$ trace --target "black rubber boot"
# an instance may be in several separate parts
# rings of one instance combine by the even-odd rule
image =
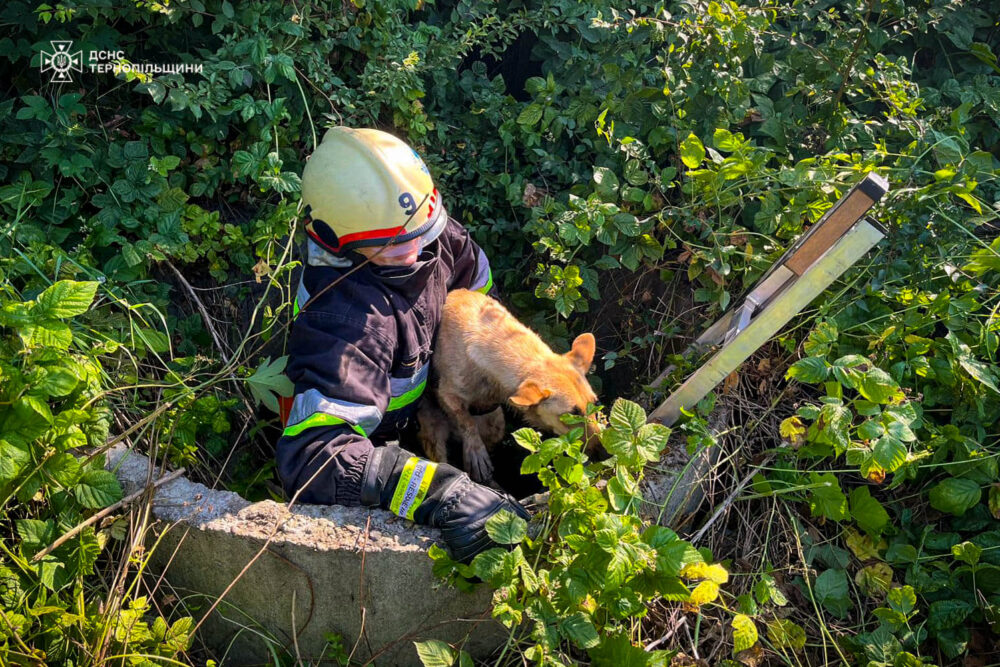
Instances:
[[[520,504],[507,494],[473,482],[467,474],[448,464],[430,462],[391,444],[375,448],[368,460],[362,479],[361,505],[377,506],[421,524],[439,528],[453,558],[467,563],[477,554],[495,545],[486,533],[485,525],[490,516],[505,509],[527,520],[530,516]]]

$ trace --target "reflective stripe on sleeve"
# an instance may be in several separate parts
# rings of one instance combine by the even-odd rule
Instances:
[[[286,435],[295,435],[308,428],[315,426],[337,424],[346,424],[362,435],[366,436],[374,431],[382,421],[382,413],[373,406],[358,404],[328,397],[313,387],[295,396],[284,433]]]
[[[391,411],[400,409],[416,401],[422,394],[426,386],[429,367],[429,362],[417,370],[412,377],[404,378],[390,377],[390,386],[391,398],[387,409]]]
[[[299,314],[301,307],[305,305],[310,299],[310,295],[304,285],[304,280],[300,278],[300,280],[296,296],[293,302],[293,318]]]
[[[483,250],[479,247],[477,259],[477,275],[468,289],[486,294],[493,285],[493,279],[491,270],[488,259]]]
[[[286,436],[294,436],[309,428],[319,426],[344,424],[349,426],[356,432],[363,437],[367,437],[367,433],[359,426],[350,423],[336,416],[322,413],[314,413],[305,419],[293,425],[286,427],[282,434]]]
[[[395,514],[406,519],[412,520],[416,511],[424,500],[436,470],[437,464],[427,460],[416,457],[410,457],[405,464],[392,498],[389,509]]]

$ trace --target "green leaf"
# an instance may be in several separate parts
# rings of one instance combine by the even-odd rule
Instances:
[[[736,614],[732,621],[733,640],[734,644],[733,651],[734,655],[750,648],[758,641],[758,633],[755,624],[751,618],[742,614]]]
[[[507,510],[501,510],[488,518],[485,526],[488,535],[496,544],[518,544],[526,537],[527,521]]]
[[[63,280],[55,283],[44,291],[38,297],[32,314],[40,319],[54,318],[63,319],[72,317],[82,314],[88,310],[94,298],[98,285],[95,281],[82,282],[67,280]]]
[[[891,421],[886,426],[887,433],[895,438],[903,442],[912,442],[916,441],[917,437],[906,423],[899,421]]]
[[[787,619],[778,619],[776,620],[767,622],[767,634],[769,639],[774,646],[779,649],[791,649],[798,652],[804,648],[806,641],[806,635],[804,629],[792,621]]]
[[[29,452],[12,444],[6,440],[0,438],[0,483],[6,483],[12,481],[18,477],[26,465],[31,462],[31,456]]]
[[[794,378],[801,382],[813,384],[822,382],[826,380],[829,374],[829,368],[827,363],[823,357],[805,357],[794,363],[786,372],[786,379]]]
[[[27,556],[32,556],[53,542],[57,536],[56,526],[52,520],[18,519],[16,523],[17,531],[22,541],[22,546]]]
[[[820,432],[823,437],[819,441],[834,445],[838,455],[848,448],[850,444],[849,431],[852,420],[852,416],[850,410],[841,404],[839,400],[824,403],[821,410],[821,416],[823,420],[823,425]]]
[[[443,641],[432,639],[420,642],[413,642],[420,660],[424,667],[451,667],[454,663],[458,656],[457,651]]]
[[[858,390],[865,398],[875,403],[884,404],[899,393],[898,386],[888,373],[879,368],[875,367],[868,370],[862,377],[859,383]]]
[[[997,393],[1000,393],[1000,389],[997,385],[997,373],[994,366],[988,365],[970,356],[959,357],[959,362],[963,369],[973,378]]]
[[[625,399],[619,398],[614,403],[609,415],[609,424],[613,427],[624,433],[633,434],[639,431],[646,422],[646,416],[644,410],[636,403]]]
[[[739,149],[741,145],[741,141],[737,138],[728,130],[723,128],[719,128],[714,131],[713,138],[713,143],[719,150],[727,152],[733,152]]]
[[[32,411],[36,415],[44,420],[48,424],[53,424],[53,417],[49,405],[43,400],[37,396],[31,394],[27,394],[18,399],[17,404]]]
[[[841,569],[828,569],[818,576],[814,585],[814,590],[817,600],[835,615],[842,618],[846,615],[849,609],[853,606],[850,597],[846,572]]]
[[[935,633],[945,629],[954,627],[964,622],[974,609],[973,605],[962,600],[954,599],[947,599],[934,602],[930,604],[927,620],[927,626],[929,630]]]
[[[78,379],[75,373],[64,367],[45,368],[45,372],[37,387],[47,395],[51,397],[62,397],[72,392],[76,387],[78,383]]]
[[[855,389],[863,374],[857,367],[865,364],[869,361],[860,355],[846,355],[833,362],[831,369],[835,378],[843,385]]]
[[[98,509],[111,505],[121,499],[122,493],[120,486],[114,475],[109,471],[97,469],[92,469],[87,471],[82,475],[78,484],[74,489],[74,493],[80,504],[87,508]]]
[[[671,431],[668,427],[655,423],[649,423],[640,427],[636,436],[638,453],[648,462],[653,462],[659,460],[660,453],[663,451],[667,444]]]
[[[840,521],[849,518],[847,498],[841,490],[837,477],[832,473],[819,474],[810,472],[810,483],[823,485],[811,489],[809,504],[812,516],[822,516],[836,521]]]
[[[507,553],[503,548],[495,547],[483,552],[474,557],[471,565],[477,577],[495,587],[510,584],[514,574],[513,568],[508,571]]]
[[[594,182],[597,186],[596,191],[606,200],[612,199],[617,192],[619,187],[619,182],[615,173],[611,170],[605,167],[595,167],[593,175]]]
[[[938,484],[930,490],[929,497],[931,506],[935,509],[955,515],[960,516],[979,502],[982,494],[979,484],[969,479],[959,478],[948,478]]]
[[[993,366],[985,364],[974,357],[969,346],[960,340],[953,332],[949,331],[946,337],[951,346],[956,358],[962,367],[969,375],[994,391],[1000,393],[996,380],[997,374]]]
[[[233,153],[231,162],[234,172],[237,177],[244,177],[249,175],[257,169],[258,161],[254,155],[247,151],[242,150],[238,150]]]
[[[874,458],[877,463],[888,472],[893,472],[905,463],[907,452],[905,445],[888,433],[884,433],[876,442],[874,446]]]
[[[680,143],[680,155],[683,162],[688,168],[693,169],[697,168],[702,162],[706,156],[706,152],[703,143],[695,134],[692,133]]]
[[[874,440],[880,437],[884,431],[884,427],[876,421],[872,419],[867,419],[857,428],[857,433],[858,437],[864,440]]]
[[[990,486],[988,494],[988,508],[990,512],[995,519],[1000,519],[1000,485],[994,484]]]
[[[762,605],[770,602],[778,606],[784,606],[788,604],[787,598],[777,584],[774,578],[768,574],[764,574],[754,588],[754,593],[757,599],[758,603]]]
[[[541,120],[544,109],[540,104],[532,103],[523,109],[516,120],[519,125],[523,125],[529,127],[533,126]]]
[[[127,141],[123,148],[123,155],[126,160],[137,162],[145,162],[149,156],[148,149],[143,141]]]
[[[608,497],[612,508],[619,512],[623,512],[631,506],[636,506],[641,500],[638,483],[626,470],[623,466],[617,466],[616,475],[609,480],[607,487]]]
[[[640,161],[636,159],[631,159],[626,162],[624,170],[624,176],[629,183],[634,186],[641,186],[646,184],[649,178],[648,173],[644,170]]]
[[[287,354],[272,361],[268,358],[258,367],[254,374],[246,379],[252,394],[258,402],[262,403],[275,412],[279,412],[279,406],[276,396],[290,397],[294,392],[294,386],[284,372],[288,359]]]
[[[966,541],[959,544],[956,544],[951,547],[951,551],[954,558],[971,566],[977,565],[980,559],[982,553],[982,549],[972,542]]]
[[[868,487],[862,486],[852,490],[850,496],[850,512],[860,528],[874,537],[882,533],[889,520],[889,515],[878,500],[874,499],[870,494]]]
[[[917,600],[915,591],[911,585],[905,585],[901,587],[892,589],[887,593],[887,602],[892,609],[908,616],[916,607]]]
[[[19,329],[19,334],[26,347],[47,347],[59,350],[67,350],[71,345],[73,338],[71,328],[64,322],[52,319],[40,321],[36,324],[30,324]]]
[[[560,621],[559,628],[561,634],[567,638],[580,648],[587,649],[597,646],[599,642],[599,636],[596,629],[590,619],[584,614],[578,611]]]
[[[65,488],[70,488],[74,486],[80,478],[81,472],[81,466],[75,457],[71,454],[63,452],[55,455],[46,461],[43,469],[49,475],[61,486]]]
[[[512,437],[518,445],[530,452],[536,452],[542,446],[542,441],[539,433],[533,429],[528,427],[524,427],[512,433]]]
[[[194,625],[194,621],[192,617],[182,617],[171,624],[164,637],[164,643],[174,651],[184,651],[188,650],[191,640],[190,633]]]
[[[803,345],[804,352],[810,357],[825,357],[831,350],[833,345],[837,342],[839,334],[837,327],[834,323],[828,321],[824,321],[817,324],[810,333]]]
[[[919,658],[915,655],[906,651],[901,651],[894,656],[892,667],[927,667],[928,663]]]
[[[612,636],[604,636],[597,647],[590,649],[589,653],[593,665],[602,665],[618,667],[652,667],[654,659],[656,661],[658,651],[647,652],[640,646],[634,646],[626,634],[621,634]]]

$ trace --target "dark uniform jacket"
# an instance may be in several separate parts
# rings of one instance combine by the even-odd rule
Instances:
[[[373,447],[397,438],[404,427],[414,422],[417,402],[426,386],[434,338],[448,290],[466,288],[494,294],[488,259],[460,224],[451,218],[439,236],[425,247],[413,267],[380,267],[370,263],[349,275],[351,263],[327,251],[310,238],[308,263],[303,272],[296,301],[296,316],[289,342],[289,359],[286,372],[296,389],[283,434],[277,445],[277,469],[289,497],[299,491],[298,502],[325,504],[359,505],[362,472]],[[338,284],[320,295],[322,288],[341,277]]]

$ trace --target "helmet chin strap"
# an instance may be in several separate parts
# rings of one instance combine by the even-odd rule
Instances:
[[[418,256],[423,247],[423,237],[417,237],[405,242],[388,244],[380,254],[380,258],[388,260],[396,260],[408,257],[416,253]]]
[[[349,270],[325,286],[310,298],[305,304],[301,304],[299,312],[300,314],[304,311],[321,296],[336,286],[346,277],[365,266],[371,263],[371,258],[365,257],[357,253],[351,252],[363,261],[354,262],[352,257],[352,265]],[[415,211],[408,218],[402,227],[404,230],[406,226],[412,220],[417,211],[419,211],[430,195],[428,193],[417,206]],[[291,318],[285,326],[290,326],[293,320]],[[406,268],[414,268],[412,267],[403,267]]]

